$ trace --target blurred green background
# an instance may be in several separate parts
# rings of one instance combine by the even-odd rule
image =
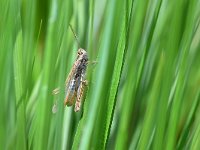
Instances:
[[[130,150],[137,149],[141,150],[152,149],[159,150],[164,149],[168,150],[179,149],[200,149],[200,44],[200,0],[42,0],[0,0],[0,110],[0,150],[22,150],[29,149],[33,150],[94,149],[109,149]],[[97,61],[96,65],[88,65],[87,78],[89,84],[85,90],[84,103],[80,112],[75,113],[72,107],[63,107],[65,80],[77,55],[78,46],[72,32],[69,28],[69,23],[73,27],[82,48],[87,50],[90,61]],[[60,94],[54,96],[51,91],[57,87],[61,88]],[[57,113],[52,113],[52,106],[57,103]]]

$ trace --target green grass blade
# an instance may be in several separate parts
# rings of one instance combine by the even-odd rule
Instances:
[[[22,51],[23,49],[22,45],[23,41],[22,36],[22,32],[19,32],[16,40],[14,54],[14,65],[15,71],[14,69],[15,81],[16,96],[17,112],[17,149],[26,149],[26,135],[25,124],[26,120],[25,111],[25,101],[24,103],[25,98],[24,81],[23,79],[25,78],[23,72],[24,72],[23,59]]]

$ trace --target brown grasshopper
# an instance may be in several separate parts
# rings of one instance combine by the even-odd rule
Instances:
[[[64,105],[71,106],[75,103],[74,111],[77,112],[80,110],[82,98],[83,98],[84,89],[87,84],[87,79],[86,81],[85,77],[88,61],[88,55],[85,49],[79,48],[77,53],[77,57],[67,78],[65,82],[65,96]],[[53,91],[54,94],[58,94],[59,93],[59,89],[58,88]],[[78,41],[74,32],[71,26],[70,27],[71,29],[77,41]],[[55,104],[52,110],[54,113],[55,106]],[[76,98],[76,103],[75,101]]]
[[[74,100],[76,97],[76,101],[74,111],[76,112],[80,110],[82,97],[83,95],[84,88],[87,84],[87,82],[85,79],[85,75],[87,67],[88,59],[87,53],[84,49],[80,48],[79,47],[77,58],[66,80],[65,85],[66,85],[65,92],[65,98],[64,105],[71,106],[74,104]]]

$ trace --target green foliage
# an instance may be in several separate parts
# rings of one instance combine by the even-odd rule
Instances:
[[[200,61],[200,0],[194,0],[89,0],[83,1],[51,0],[47,1],[31,0],[0,0],[0,12],[1,16],[0,27],[0,94],[1,98],[0,121],[0,149],[15,149],[20,150],[31,149],[38,150],[53,149],[57,150],[64,149],[141,149],[168,149],[199,149],[200,145],[200,71],[199,67]],[[88,64],[87,79],[89,84],[85,90],[84,102],[79,113],[75,113],[72,107],[64,107],[63,103],[65,92],[65,81],[76,57],[79,46],[76,41],[70,28],[69,23],[73,27],[82,48],[87,50],[89,57],[89,61],[97,61],[97,64]],[[60,86],[60,93],[52,96],[52,90]],[[52,113],[52,107],[56,102],[57,108],[57,113]]]

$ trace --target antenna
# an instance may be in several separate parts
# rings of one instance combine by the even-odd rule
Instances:
[[[80,43],[79,42],[76,34],[75,33],[75,32],[72,27],[70,23],[69,25],[71,30],[78,44],[78,47],[80,47]]]

